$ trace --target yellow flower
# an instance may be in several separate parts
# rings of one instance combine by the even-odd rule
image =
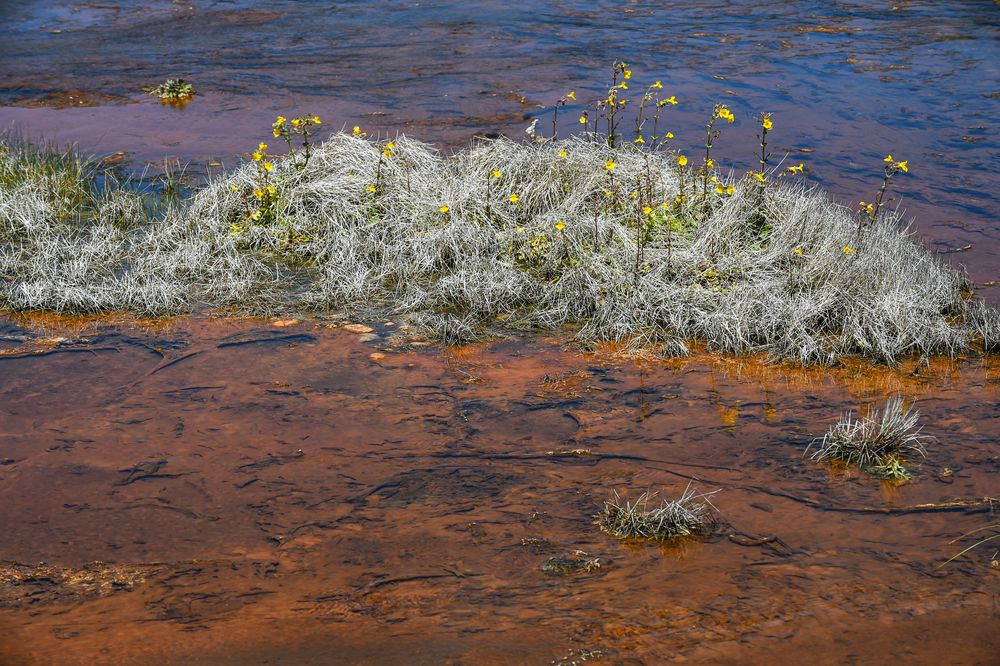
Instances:
[[[674,138],[674,134],[671,132],[667,132],[665,136],[666,139],[672,139]]]
[[[752,174],[759,182],[764,183],[765,181],[765,174],[762,172],[752,172]]]
[[[275,138],[277,138],[281,136],[281,131],[277,127],[273,129],[272,133]]]
[[[441,204],[439,208],[440,213],[445,214],[447,214],[450,210],[448,205],[444,204]]]
[[[265,171],[269,172],[273,171],[274,167],[272,163],[268,161],[264,161],[266,162],[263,162],[263,167]]]
[[[231,190],[235,192],[236,190],[237,192],[239,188],[235,185],[231,185]]]
[[[260,142],[258,148],[261,151],[266,151],[268,147],[267,143]]]
[[[680,155],[678,158],[678,162],[679,166],[683,167],[687,165],[688,163],[688,158],[684,155]]]
[[[675,199],[676,203],[680,204],[683,203],[684,199],[683,195],[680,194],[679,193]]]
[[[292,120],[292,123],[293,127],[297,127],[302,123],[302,119],[296,118]]]
[[[632,71],[627,69],[623,72],[624,79],[629,80],[632,76]]]
[[[665,101],[669,104],[673,105],[677,105],[678,103],[677,98],[673,95],[668,98]]]
[[[623,81],[624,82],[620,83],[618,87],[621,89],[626,90],[628,89],[628,84]]]
[[[629,198],[633,199],[637,199],[638,197],[638,192],[636,191],[631,191],[629,194]]]
[[[510,203],[517,203],[520,199],[519,195],[515,193],[512,193],[509,198]]]
[[[718,183],[718,177],[714,175],[710,178],[710,181],[713,183]]]
[[[279,126],[283,125],[286,121],[285,117],[278,115],[276,121],[273,125],[274,126]]]
[[[382,152],[383,157],[387,159],[391,157],[392,155],[392,151],[387,146]]]
[[[502,176],[502,174],[500,170],[496,169],[494,169],[491,174],[493,178],[498,179]]]
[[[642,135],[639,135],[634,141],[634,143],[640,144],[644,144],[645,143],[644,139]]]
[[[727,195],[730,195],[734,194],[735,190],[734,186],[730,185],[726,187],[726,191]]]
[[[263,199],[264,195],[264,191],[260,189],[256,189],[254,192],[254,196],[258,199]]]
[[[238,234],[242,232],[242,227],[238,224],[233,223],[235,224],[231,224],[231,231],[234,233]]]
[[[263,157],[262,153],[258,152],[255,151],[252,155],[253,160],[256,161],[260,161]]]
[[[566,158],[568,155],[567,151],[564,149],[560,149],[558,155],[561,158]]]
[[[803,256],[803,251],[801,247],[798,247],[793,250],[793,254],[795,254],[799,256]]]
[[[765,116],[762,122],[762,126],[764,130],[770,131],[773,127],[773,123],[769,117]]]
[[[560,231],[564,230],[566,226],[563,220],[559,219],[554,225],[556,229]]]
[[[904,172],[908,172],[908,161],[904,161],[900,162],[896,162],[895,166]]]
[[[362,132],[360,127],[358,126],[354,126],[352,132],[352,136],[357,137],[362,137],[366,136],[366,133]]]
[[[321,120],[319,116],[318,115],[312,117],[312,122],[317,125],[321,125]]]
[[[575,101],[576,100],[575,91],[571,91],[566,95],[566,99],[574,100]]]
[[[721,184],[720,184],[716,186],[715,191],[718,194],[723,194],[724,190]]]
[[[726,120],[731,125],[735,120],[735,118],[731,111],[725,106],[721,106],[718,111],[718,117]]]
[[[366,190],[371,193],[375,193],[377,192],[377,188],[374,184],[370,184],[366,186]]]
[[[256,221],[260,220],[262,216],[262,210],[258,210],[253,212],[250,216],[250,218]]]
[[[271,195],[275,195],[277,191],[275,186],[271,185],[269,185],[266,189],[267,193]]]
[[[617,164],[617,163],[612,160],[609,159],[609,160],[605,162],[604,166],[606,170],[611,171],[612,171],[616,168]]]
[[[657,80],[651,87],[655,89],[662,89],[662,85],[661,81]]]
[[[648,216],[648,215],[652,214],[653,210],[652,206],[646,205],[643,209],[643,213]]]
[[[606,198],[610,198],[613,194],[613,192],[609,190],[604,190],[604,195]]]
[[[787,170],[790,174],[802,173],[804,168],[803,164],[800,163],[796,166],[788,167]]]
[[[706,168],[710,168],[709,169],[714,167],[714,162],[712,159],[708,159],[706,162]]]
[[[525,233],[524,232],[524,228],[521,226],[515,226],[515,229],[516,233],[521,234]]]
[[[587,120],[586,116],[581,115],[579,118],[579,123],[584,125],[587,124]]]
[[[891,154],[889,154],[882,160],[887,163],[891,163],[894,161]]]
[[[844,246],[843,249],[843,253],[849,255],[855,252],[855,248],[854,248],[850,246]]]

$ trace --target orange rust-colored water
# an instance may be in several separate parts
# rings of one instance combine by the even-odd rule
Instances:
[[[907,363],[897,370],[864,366],[808,370],[703,354],[679,361],[639,360],[579,351],[557,338],[501,340],[448,350],[394,341],[385,327],[374,341],[314,323],[275,327],[267,322],[181,319],[153,324],[113,318],[88,322],[37,318],[0,321],[0,561],[82,570],[95,566],[143,571],[139,580],[89,594],[41,573],[13,583],[0,577],[0,664],[609,663],[868,663],[901,657],[911,663],[992,664],[1000,650],[1000,570],[989,565],[997,547],[986,544],[945,566],[940,565],[1000,521],[981,498],[1000,496],[998,360],[935,361],[928,369]],[[938,437],[909,483],[893,488],[851,469],[832,470],[803,457],[804,448],[841,413],[898,393],[918,401],[926,431]],[[712,496],[720,521],[710,538],[672,545],[624,544],[598,530],[593,517],[614,490],[631,498],[648,489],[677,496],[692,479]],[[541,569],[547,558],[577,551],[599,559],[600,569],[562,576]],[[957,499],[973,502],[950,512],[935,506]]]

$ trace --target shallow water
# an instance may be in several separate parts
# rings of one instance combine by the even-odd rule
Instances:
[[[635,361],[563,348],[563,339],[508,340],[445,350],[389,340],[394,327],[379,327],[374,343],[322,325],[192,319],[152,322],[0,319],[0,663],[659,663],[670,657],[702,663],[868,663],[902,656],[915,663],[993,663],[1000,648],[1000,569],[991,568],[989,544],[941,567],[998,519],[988,506],[914,508],[1000,495],[998,360],[933,361],[931,367],[800,369],[703,354],[681,361]],[[599,96],[611,59],[628,59],[640,84],[658,78],[681,102],[670,124],[684,150],[695,150],[703,118],[717,100],[730,104],[739,119],[716,144],[726,163],[743,170],[753,164],[753,114],[775,112],[774,152],[806,165],[808,178],[845,203],[872,198],[885,152],[911,163],[892,190],[931,249],[968,268],[981,297],[1000,302],[1000,234],[996,182],[1000,4],[987,2],[784,2],[576,3],[383,3],[115,2],[64,4],[0,1],[7,39],[0,41],[0,126],[96,152],[125,151],[132,169],[170,157],[192,162],[196,175],[233,167],[279,114],[320,113],[329,129],[360,124],[371,134],[403,132],[452,150],[478,135],[520,135],[532,117],[549,134],[548,106],[571,88],[582,101]],[[849,469],[834,470],[801,457],[806,446],[844,411],[900,394],[918,401],[928,433],[938,437],[913,481],[895,489]],[[611,492],[679,494],[692,478],[714,495],[720,522],[709,539],[669,547],[621,543],[599,532],[592,519]],[[139,89],[177,75],[190,79],[203,94],[184,107],[162,106]],[[545,560],[579,550],[600,561],[599,570],[562,577],[543,572]],[[573,132],[575,109],[566,109],[559,131]]]
[[[1000,231],[995,169],[1000,144],[994,123],[1000,109],[1000,6],[995,2],[861,1],[758,3],[725,0],[668,3],[544,2],[521,8],[506,3],[270,2],[115,2],[63,4],[0,1],[7,37],[1,45],[0,127],[15,127],[29,136],[80,144],[85,151],[128,152],[134,168],[169,157],[191,162],[203,174],[214,160],[228,166],[267,133],[275,114],[322,113],[330,130],[359,124],[372,133],[406,133],[448,148],[464,145],[473,135],[504,133],[519,137],[530,118],[540,118],[540,129],[550,133],[549,107],[571,88],[582,102],[600,97],[612,59],[620,56],[634,65],[636,86],[662,78],[666,91],[682,101],[667,121],[684,150],[695,150],[701,141],[701,125],[714,102],[725,101],[739,119],[716,144],[724,164],[745,170],[756,160],[753,115],[762,110],[775,113],[774,156],[806,164],[808,177],[848,205],[875,196],[884,154],[910,160],[911,173],[894,184],[892,205],[903,207],[932,248],[965,265],[988,301],[999,302]],[[185,107],[162,106],[140,89],[177,75],[192,81],[204,94]],[[563,112],[562,133],[575,131],[576,107]]]
[[[278,327],[255,321],[73,322],[36,319],[5,323],[0,368],[0,524],[4,525],[3,559],[21,563],[19,585],[0,568],[0,660],[4,663],[583,663],[659,663],[671,656],[703,663],[800,663],[822,649],[823,663],[868,662],[904,655],[915,663],[991,663],[1000,648],[1000,570],[989,566],[995,548],[983,547],[942,568],[941,563],[975,540],[961,535],[997,522],[988,503],[947,511],[918,506],[997,495],[1000,455],[995,444],[1000,366],[969,361],[874,373],[864,365],[824,371],[765,365],[756,360],[700,355],[681,361],[638,361],[565,349],[554,339],[507,340],[442,350],[392,336],[391,326],[374,342],[318,323]],[[840,413],[899,392],[918,400],[928,432],[940,438],[911,482],[895,489],[849,469],[834,470],[802,458],[803,451]],[[713,495],[719,521],[710,538],[663,546],[622,543],[600,532],[592,518],[612,492],[679,494],[691,480]],[[547,558],[577,551],[601,562],[595,571],[558,577],[542,570]],[[40,560],[60,569],[32,569]]]

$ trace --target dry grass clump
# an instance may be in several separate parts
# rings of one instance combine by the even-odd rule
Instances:
[[[919,412],[911,407],[904,405],[903,399],[897,396],[888,400],[882,411],[870,407],[866,413],[857,419],[851,411],[844,414],[838,422],[832,426],[824,437],[815,439],[810,445],[819,444],[812,457],[816,461],[839,461],[855,465],[879,477],[896,480],[904,480],[911,477],[903,462],[908,454],[926,457],[926,445],[935,441],[933,436],[923,434],[922,427],[918,426]]]
[[[717,173],[720,194],[695,192],[673,155],[575,138],[530,145],[507,140],[479,141],[449,157],[404,136],[387,145],[359,136],[335,134],[303,160],[276,161],[268,182],[268,216],[254,220],[260,178],[254,162],[206,186],[185,202],[158,207],[132,189],[66,160],[47,161],[13,143],[0,144],[0,172],[21,174],[0,184],[0,308],[87,312],[127,309],[145,314],[179,313],[208,307],[276,316],[338,307],[359,316],[382,314],[406,320],[450,342],[480,337],[498,329],[537,330],[573,325],[581,342],[608,340],[659,350],[663,355],[684,355],[691,339],[731,353],[764,352],[805,363],[831,363],[848,354],[890,364],[906,354],[953,354],[999,345],[1000,314],[964,296],[967,277],[920,247],[896,214],[888,211],[859,231],[858,215],[799,183],[779,182],[764,188]],[[646,214],[640,201],[663,202]]]
[[[715,509],[708,497],[718,492],[700,493],[689,483],[681,496],[675,500],[661,499],[659,506],[655,504],[656,492],[643,492],[634,502],[625,501],[615,491],[613,499],[605,501],[603,511],[597,517],[597,523],[604,532],[621,539],[638,539],[661,541],[707,533],[713,523],[713,513]]]

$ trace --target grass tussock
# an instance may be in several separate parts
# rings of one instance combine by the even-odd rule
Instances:
[[[713,515],[715,509],[709,498],[718,491],[700,493],[690,483],[679,498],[675,500],[662,499],[659,504],[655,503],[656,493],[647,491],[638,496],[634,502],[623,500],[616,491],[612,499],[605,501],[603,511],[597,516],[597,523],[604,532],[621,539],[636,539],[662,541],[707,533],[714,522]]]
[[[907,455],[925,457],[927,444],[934,442],[935,438],[922,432],[922,427],[918,425],[919,412],[906,404],[899,396],[889,399],[881,411],[870,407],[866,413],[856,418],[852,412],[845,413],[838,422],[834,424],[824,436],[813,441],[809,446],[818,445],[811,458],[821,461],[837,461],[855,465],[879,477],[894,480],[906,480],[911,476],[904,464]]]
[[[304,161],[276,160],[262,190],[259,164],[250,163],[200,189],[185,201],[160,205],[71,153],[57,155],[10,141],[0,142],[0,308],[85,313],[122,309],[148,315],[172,314],[205,308],[228,308],[254,314],[277,315],[337,308],[359,315],[389,314],[453,342],[480,337],[498,328],[525,330],[575,326],[580,342],[611,340],[659,350],[663,355],[684,355],[691,339],[730,353],[768,352],[775,358],[827,364],[849,354],[889,364],[906,354],[949,354],[1000,347],[1000,314],[969,298],[965,273],[938,260],[914,241],[906,225],[890,210],[862,229],[857,214],[831,201],[820,191],[786,181],[764,187],[716,173],[719,192],[696,190],[675,155],[576,139],[522,145],[505,139],[478,142],[449,157],[405,136],[385,145],[358,135],[334,134]]]

